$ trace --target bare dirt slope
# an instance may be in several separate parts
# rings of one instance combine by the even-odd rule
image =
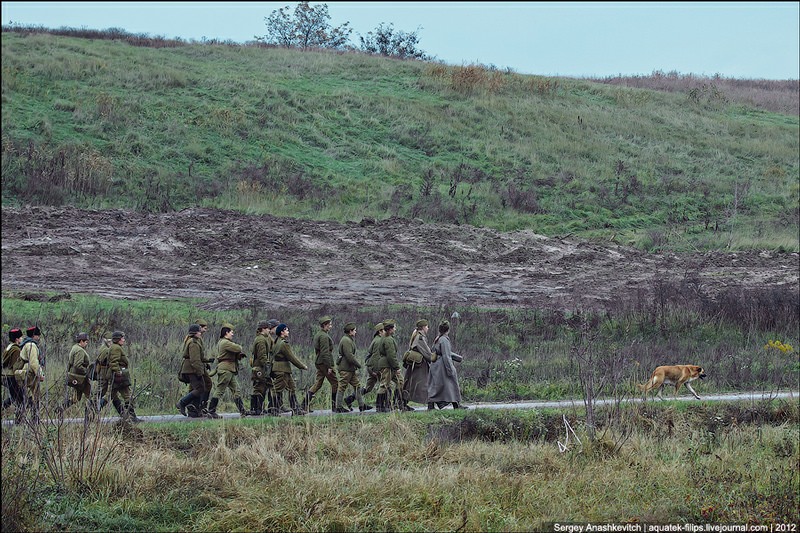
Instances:
[[[144,214],[120,210],[90,211],[67,208],[36,207],[27,209],[2,208],[2,290],[49,290],[91,293],[121,298],[196,297],[207,299],[209,310],[255,305],[312,308],[324,304],[425,304],[456,303],[477,307],[602,308],[609,302],[651,292],[658,281],[685,281],[698,292],[711,297],[728,288],[778,287],[798,291],[799,255],[762,252],[679,255],[654,255],[620,246],[545,237],[528,231],[505,233],[465,226],[426,224],[416,220],[394,219],[356,223],[314,222],[199,208],[164,214]]]

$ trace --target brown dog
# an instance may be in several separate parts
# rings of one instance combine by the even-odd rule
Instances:
[[[638,389],[645,391],[645,396],[650,390],[657,389],[657,394],[659,398],[663,400],[661,393],[663,384],[671,384],[675,385],[675,398],[681,386],[685,384],[694,396],[699,400],[699,396],[689,383],[696,379],[704,379],[706,375],[702,367],[695,365],[671,365],[657,367],[646,384],[637,384]]]

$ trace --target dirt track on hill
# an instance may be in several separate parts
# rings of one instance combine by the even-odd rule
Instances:
[[[144,214],[120,210],[92,211],[69,208],[35,207],[27,210],[2,208],[2,286],[4,291],[54,290],[133,299],[196,297],[207,299],[206,309],[223,309],[251,306],[314,308],[323,305],[400,304],[433,305],[448,303],[481,307],[525,307],[545,309],[599,309],[614,301],[640,299],[661,282],[675,282],[710,299],[728,289],[777,288],[798,291],[799,255],[762,252],[652,255],[624,246],[546,237],[527,231],[504,233],[466,226],[431,224],[405,219],[348,223],[306,221],[199,208],[164,214]]]

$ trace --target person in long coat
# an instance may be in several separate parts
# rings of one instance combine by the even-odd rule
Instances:
[[[452,351],[451,343],[447,334],[450,328],[449,321],[445,320],[439,325],[439,334],[434,341],[433,350],[437,356],[436,361],[430,364],[428,379],[428,408],[432,410],[434,404],[441,409],[451,402],[454,409],[466,409],[467,407],[460,405],[461,395],[454,361],[459,362],[463,360],[462,356]]]
[[[406,400],[424,404],[428,403],[428,383],[429,365],[436,357],[432,352],[428,344],[427,335],[429,328],[428,321],[423,319],[416,322],[416,328],[412,334],[408,349],[418,355],[414,355],[413,360],[404,360],[404,366],[406,367],[404,388]]]

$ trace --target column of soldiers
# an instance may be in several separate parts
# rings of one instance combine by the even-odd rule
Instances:
[[[289,341],[289,327],[276,319],[258,322],[251,349],[250,366],[253,386],[249,408],[245,410],[238,374],[247,357],[242,345],[233,342],[234,325],[223,323],[214,356],[207,355],[202,335],[208,330],[208,323],[201,319],[190,325],[182,346],[182,359],[179,371],[180,380],[188,385],[188,392],[175,404],[178,411],[186,417],[220,418],[217,409],[227,390],[241,416],[280,415],[286,413],[301,415],[311,412],[311,402],[327,379],[331,389],[331,411],[335,413],[351,412],[354,401],[361,412],[375,409],[379,412],[414,411],[408,401],[427,402],[429,410],[435,408],[428,398],[428,368],[437,359],[427,342],[428,322],[419,320],[401,362],[395,334],[396,322],[389,319],[374,325],[372,338],[363,363],[358,359],[355,339],[358,327],[352,321],[344,324],[342,337],[335,346],[330,333],[333,327],[333,318],[326,316],[319,319],[320,328],[313,339],[316,373],[314,382],[300,403],[291,369],[308,370],[308,366],[297,357]],[[69,395],[58,409],[60,412],[84,400],[86,417],[94,415],[110,402],[123,419],[138,423],[131,392],[130,367],[124,331],[114,331],[109,339],[105,338],[95,363],[91,363],[87,348],[89,337],[85,332],[78,333],[69,355],[66,379]],[[15,406],[17,424],[22,420],[26,412],[38,413],[39,382],[43,380],[43,362],[38,345],[40,333],[38,327],[28,328],[25,340],[18,327],[9,332],[9,344],[3,354],[3,384],[10,392],[2,407]],[[376,407],[366,404],[365,396],[377,387]],[[99,391],[92,395],[92,379],[98,379]],[[366,383],[362,386],[359,374],[363,369]],[[216,367],[212,372],[210,364],[216,361]],[[402,374],[401,367],[406,366],[406,375]],[[437,402],[439,408],[449,402]]]

